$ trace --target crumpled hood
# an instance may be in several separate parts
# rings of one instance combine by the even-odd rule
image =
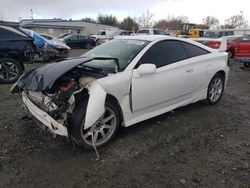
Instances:
[[[51,63],[44,65],[26,73],[22,76],[20,78],[17,82],[17,86],[25,90],[38,91],[42,91],[51,88],[57,79],[67,72],[80,65],[81,64],[86,63],[93,59],[93,58],[80,57],[78,58],[72,58],[68,59],[58,62]]]

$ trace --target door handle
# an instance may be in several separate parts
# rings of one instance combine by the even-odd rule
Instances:
[[[189,69],[185,71],[188,73],[193,72],[193,69]]]

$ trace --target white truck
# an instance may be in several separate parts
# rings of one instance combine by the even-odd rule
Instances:
[[[115,36],[119,35],[122,30],[116,29],[108,29],[104,30],[101,30],[96,33],[98,34],[92,35],[91,34],[91,38],[93,38],[96,42],[96,44],[101,44],[110,40],[114,38],[114,36]]]

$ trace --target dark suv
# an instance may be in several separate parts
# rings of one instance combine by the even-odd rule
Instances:
[[[24,33],[21,30],[6,26],[1,26],[0,24],[0,83],[12,83],[14,82],[20,77],[24,70],[24,63],[31,62],[32,62],[33,56],[33,52],[35,47],[33,41],[33,39],[28,36]]]

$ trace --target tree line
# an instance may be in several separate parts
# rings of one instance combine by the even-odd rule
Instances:
[[[173,30],[177,30],[181,29],[181,25],[184,23],[188,23],[189,22],[188,17],[184,16],[175,17],[173,16],[169,16],[165,19],[162,19],[154,22],[153,19],[154,15],[148,10],[147,11],[137,18],[135,17],[133,18],[129,16],[125,18],[120,22],[118,20],[116,16],[112,15],[103,14],[99,14],[96,20],[89,18],[83,18],[82,20],[87,22],[96,23],[113,26],[119,27],[120,29],[137,31],[139,28],[152,27],[167,30],[165,29]],[[225,20],[225,23],[221,25],[218,19],[213,16],[208,16],[202,19],[202,24],[196,24],[196,27],[202,29],[218,28],[225,29],[246,28],[248,24],[246,19],[240,15],[234,15]]]

